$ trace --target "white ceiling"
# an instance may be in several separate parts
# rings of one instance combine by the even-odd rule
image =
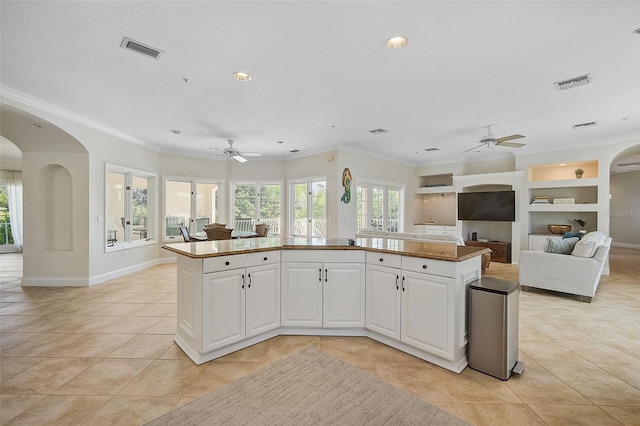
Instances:
[[[375,1],[224,2],[204,1],[35,2],[1,1],[1,81],[4,95],[19,93],[34,97],[165,152],[215,157],[230,138],[240,151],[261,152],[266,159],[289,158],[289,150],[300,149],[301,155],[339,146],[416,165],[475,160],[613,143],[640,136],[640,36],[633,32],[640,27],[640,1],[501,1],[497,2]],[[493,152],[463,152],[475,147],[491,123],[495,137],[521,133],[523,148],[496,147]],[[158,61],[119,47],[124,36],[165,52]],[[591,73],[592,84],[557,92],[552,82]],[[395,33],[407,36],[410,43],[402,50],[388,50],[383,42]],[[237,69],[249,72],[254,78],[248,82],[235,81],[231,76]],[[571,125],[597,120],[598,126],[574,131]],[[383,128],[389,133],[374,136],[368,130]]]

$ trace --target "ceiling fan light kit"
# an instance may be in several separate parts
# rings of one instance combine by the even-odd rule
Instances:
[[[493,151],[493,146],[498,146],[514,148],[519,148],[527,144],[520,143],[508,142],[509,141],[517,139],[524,138],[525,136],[519,134],[515,134],[499,138],[495,138],[491,131],[491,125],[485,127],[487,128],[488,134],[478,141],[479,145],[473,148],[469,149],[463,152],[477,151],[479,147],[483,149],[476,152],[482,152],[485,148],[489,148]]]
[[[232,146],[235,141],[231,139],[228,139],[229,147],[220,150],[216,148],[209,148],[214,149],[222,152],[222,155],[229,159],[233,159],[241,163],[244,163],[248,161],[246,157],[258,157],[263,155],[255,152],[241,152]]]

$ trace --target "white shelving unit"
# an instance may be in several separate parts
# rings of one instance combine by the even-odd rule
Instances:
[[[427,175],[418,177],[418,186],[416,190],[416,194],[427,194],[446,193],[455,192],[455,189],[453,185],[453,174],[440,174],[436,175]]]

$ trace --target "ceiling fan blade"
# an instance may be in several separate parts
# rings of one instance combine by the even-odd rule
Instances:
[[[507,142],[497,142],[496,145],[499,146],[506,147],[519,148],[526,145],[526,144],[521,143]]]
[[[248,157],[259,157],[263,155],[261,153],[253,152],[241,152],[240,155]]]
[[[487,145],[483,144],[480,144],[482,145],[479,145],[473,148],[469,149],[465,151],[464,152],[464,153],[476,150],[476,149]]]
[[[496,139],[496,144],[499,144],[506,141],[518,139],[526,137],[525,136],[518,134],[514,134],[512,135],[511,135],[499,138]]]
[[[239,154],[237,154],[232,156],[233,159],[241,163],[247,162],[248,160]]]

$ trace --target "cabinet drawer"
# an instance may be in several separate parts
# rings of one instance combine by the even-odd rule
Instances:
[[[275,250],[273,251],[267,251],[247,254],[247,267],[256,266],[267,264],[280,263],[280,250]]]
[[[203,261],[203,273],[215,272],[243,268],[247,266],[247,254],[237,254],[239,255],[225,256],[216,257],[210,258],[205,258]]]
[[[402,256],[402,269],[415,272],[424,273],[446,277],[454,277],[455,267],[455,262],[409,257]]]
[[[391,254],[386,253],[366,252],[366,260],[367,264],[383,266],[400,269],[402,264],[401,259],[401,255]]]
[[[282,262],[327,262],[340,263],[363,262],[365,261],[365,252],[362,250],[356,250],[350,249],[348,250],[283,250],[281,253]]]

